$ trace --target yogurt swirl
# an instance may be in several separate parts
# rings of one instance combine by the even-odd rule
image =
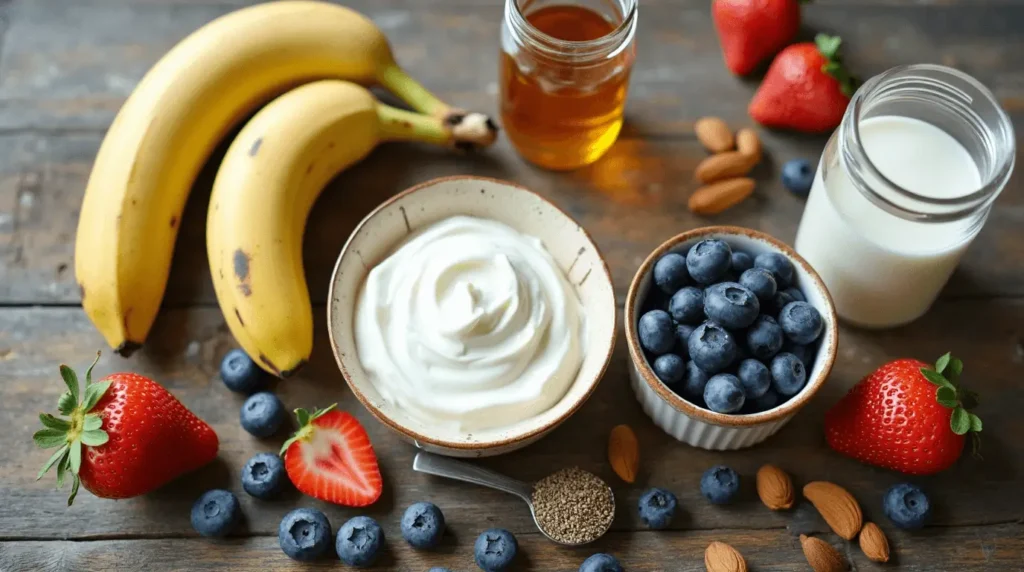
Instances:
[[[539,239],[525,235],[497,221],[458,215],[441,221],[411,236],[394,253],[370,271],[357,301],[355,331],[357,354],[371,381],[384,399],[425,424],[469,432],[503,427],[534,417],[553,407],[566,394],[581,366],[584,323],[581,302],[565,276]]]

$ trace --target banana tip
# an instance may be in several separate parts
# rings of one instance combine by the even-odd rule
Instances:
[[[446,121],[450,126],[453,137],[455,141],[455,146],[461,149],[471,150],[488,147],[496,141],[499,128],[491,118],[484,114],[475,112],[468,113],[456,113],[449,115]]]

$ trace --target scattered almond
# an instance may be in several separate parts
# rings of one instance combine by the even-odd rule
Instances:
[[[748,570],[746,562],[741,553],[731,546],[722,542],[715,541],[708,546],[705,552],[705,565],[707,572],[747,572]]]
[[[694,126],[695,133],[698,139],[707,150],[713,153],[719,153],[733,149],[735,144],[734,136],[725,121],[717,117],[705,117],[698,120]]]
[[[794,505],[795,499],[793,484],[788,474],[774,465],[766,464],[759,469],[756,475],[756,489],[761,500],[770,510],[788,510]]]
[[[871,522],[866,522],[860,533],[859,540],[860,546],[865,555],[872,561],[883,563],[888,562],[890,555],[889,545],[886,537],[881,529],[875,524]]]
[[[846,566],[838,551],[830,544],[818,538],[801,535],[800,540],[803,551],[807,560],[814,572],[845,572]]]
[[[720,180],[744,176],[755,166],[756,162],[749,156],[737,151],[730,151],[709,156],[700,162],[695,170],[695,178],[702,183],[712,183]]]
[[[803,495],[811,502],[834,532],[846,540],[853,540],[861,530],[863,522],[862,512],[857,502],[850,493],[838,485],[824,481],[815,481],[804,486]]]
[[[752,158],[755,165],[761,158],[761,142],[755,130],[748,128],[741,128],[736,135],[736,143],[738,152]]]
[[[639,463],[639,445],[636,435],[628,425],[618,425],[611,430],[608,446],[608,455],[611,466],[617,475],[624,481],[628,483],[634,483],[637,474]]]
[[[689,198],[688,205],[690,211],[699,215],[712,215],[720,213],[743,201],[752,194],[755,184],[754,180],[750,178],[735,178],[718,182],[698,188]]]

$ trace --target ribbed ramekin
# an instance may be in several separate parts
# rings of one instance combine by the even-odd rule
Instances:
[[[642,264],[634,277],[628,292],[624,314],[626,338],[631,360],[630,375],[635,394],[643,409],[661,429],[678,440],[699,448],[715,450],[734,450],[758,444],[778,431],[807,403],[825,382],[833,366],[838,346],[837,318],[831,297],[822,280],[808,263],[787,245],[765,233],[738,227],[715,226],[695,229],[676,236],[659,246]],[[670,389],[656,377],[639,343],[636,326],[652,284],[652,272],[655,262],[662,256],[672,251],[684,253],[695,243],[706,238],[722,239],[733,248],[745,251],[755,256],[764,252],[779,252],[793,261],[796,273],[795,284],[804,294],[808,302],[821,312],[825,327],[817,354],[807,382],[801,392],[773,409],[755,414],[735,415],[716,413],[688,402]]]

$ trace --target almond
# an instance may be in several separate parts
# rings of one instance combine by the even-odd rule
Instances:
[[[830,544],[818,538],[801,535],[800,540],[804,555],[814,572],[842,572],[846,570],[846,566],[838,551]]]
[[[618,425],[611,430],[608,446],[608,455],[611,466],[617,475],[624,481],[628,483],[634,483],[637,474],[639,463],[639,445],[636,435],[628,425]]]
[[[794,505],[795,497],[793,485],[789,476],[781,469],[773,465],[767,464],[759,469],[756,475],[756,489],[761,500],[770,510],[788,510]]]
[[[744,558],[736,549],[726,543],[715,541],[708,546],[705,552],[705,565],[707,572],[747,572],[748,568]]]
[[[738,152],[752,158],[755,165],[761,158],[761,142],[755,130],[748,128],[741,128],[736,135],[736,143]]]
[[[695,133],[698,139],[707,150],[713,153],[719,153],[733,149],[735,144],[734,136],[725,121],[717,117],[705,117],[698,120],[694,126]]]
[[[731,151],[709,156],[700,162],[695,169],[695,178],[702,183],[710,183],[725,179],[744,176],[754,167],[755,163],[750,156],[737,151]]]
[[[822,481],[817,481],[806,484],[803,489],[803,495],[811,502],[834,532],[846,540],[853,540],[861,530],[863,522],[862,512],[857,502],[847,490],[833,483]]]
[[[688,205],[691,212],[700,215],[712,215],[720,213],[743,201],[752,194],[755,184],[753,179],[747,178],[735,178],[718,182],[698,188],[689,198]]]
[[[890,555],[889,547],[887,539],[882,530],[875,523],[867,522],[864,526],[860,533],[859,542],[861,549],[868,558],[873,561],[883,563],[888,562]]]

